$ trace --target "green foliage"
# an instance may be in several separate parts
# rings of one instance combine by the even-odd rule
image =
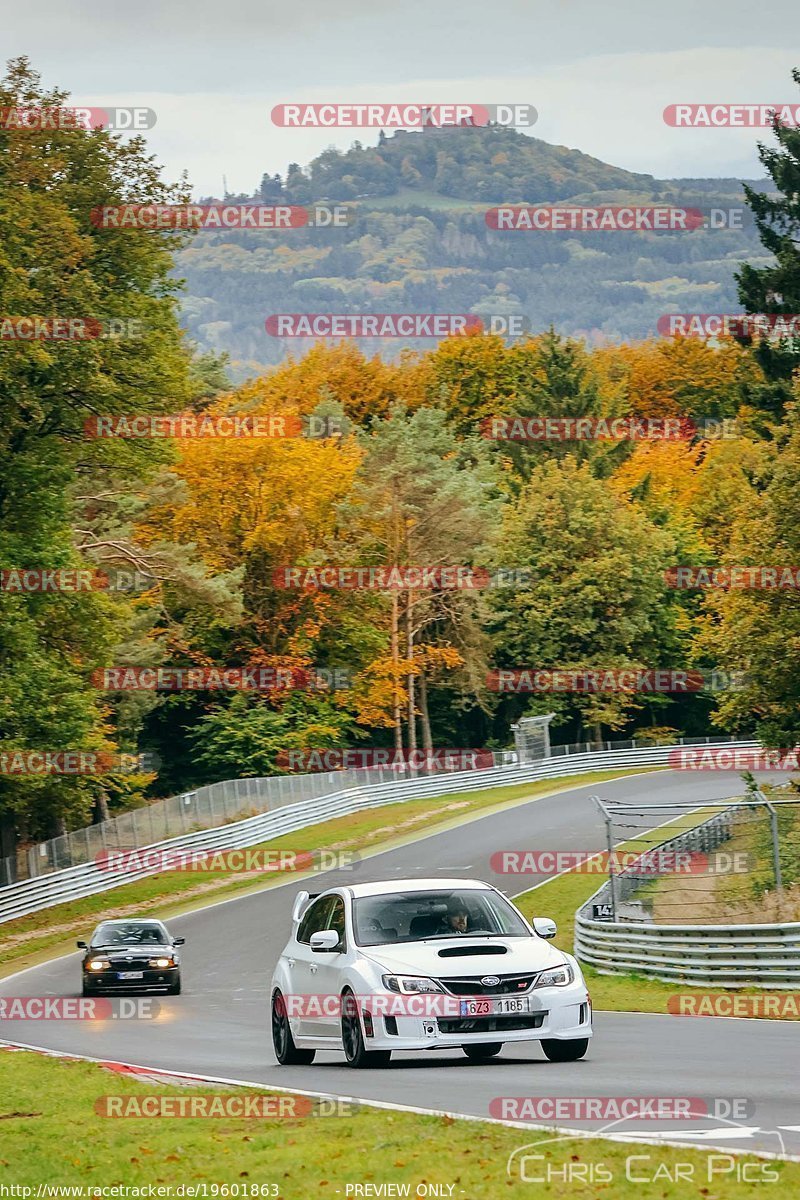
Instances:
[[[740,300],[747,313],[800,314],[800,130],[784,126],[776,119],[772,128],[778,147],[771,148],[759,143],[759,157],[776,190],[770,195],[745,186],[747,201],[754,215],[760,241],[771,257],[767,265],[744,264],[736,277]],[[757,337],[755,348],[756,357],[770,380],[788,382],[800,363],[800,338],[781,340],[777,343]],[[787,399],[787,388],[773,387],[773,397]],[[800,70],[794,69],[791,76],[800,87]]]
[[[593,476],[589,466],[569,457],[560,462],[552,459],[536,467],[514,506],[506,512],[497,542],[503,563],[530,569],[531,585],[496,595],[493,631],[499,665],[532,669],[613,668],[668,666],[661,658],[666,612],[662,577],[673,547],[669,534],[653,526],[637,505],[621,502],[604,481]],[[536,697],[529,710],[579,714],[587,725],[603,723],[619,730],[642,703],[636,694],[618,693]]]
[[[346,735],[352,722],[350,715],[324,697],[295,692],[279,710],[245,695],[237,695],[198,719],[190,735],[196,760],[217,778],[256,777],[282,773],[277,761],[279,753],[292,749],[325,748],[347,745]]]
[[[796,590],[758,588],[709,594],[704,605],[713,619],[701,640],[716,660],[745,674],[745,687],[721,698],[718,716],[724,727],[736,730],[756,718],[756,731],[767,745],[777,748],[790,748],[800,743],[800,607]],[[800,559],[800,408],[792,404],[752,509],[740,515],[723,561],[732,565],[785,566],[795,569]]]
[[[189,398],[187,359],[178,325],[168,239],[152,235],[126,236],[92,226],[91,208],[104,203],[169,200],[178,193],[162,184],[140,138],[125,143],[101,131],[8,129],[0,132],[0,311],[8,315],[133,320],[140,321],[139,336],[83,340],[4,342],[0,366],[0,454],[5,461],[0,483],[0,565],[36,569],[87,565],[79,503],[72,496],[111,470],[131,476],[156,452],[153,446],[85,440],[83,423],[96,414],[171,410]],[[11,595],[0,592],[0,747],[48,750],[115,748],[102,702],[87,682],[91,670],[107,661],[126,621],[126,604],[96,593]],[[14,823],[38,836],[57,831],[65,819],[85,823],[104,784],[96,777],[0,777],[0,829]],[[63,92],[43,93],[36,75],[22,58],[13,62],[0,86],[0,107],[58,107],[67,99]]]
[[[312,199],[337,202],[395,193],[403,186],[486,203],[528,202],[567,197],[583,190],[645,187],[652,186],[652,177],[614,168],[581,152],[550,144],[508,128],[490,127],[480,128],[436,128],[418,132],[397,132],[391,137],[383,137],[378,148],[365,148],[357,143],[346,153],[332,147],[321,153],[304,173],[292,163],[281,194],[296,204]],[[275,178],[265,186],[274,196]]]

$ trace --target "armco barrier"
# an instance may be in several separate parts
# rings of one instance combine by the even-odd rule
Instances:
[[[227,780],[206,785],[111,816],[105,820],[73,830],[31,846],[23,853],[0,859],[0,888],[52,872],[93,862],[104,851],[130,851],[202,830],[208,830],[285,806],[361,785],[399,780],[398,768],[374,767]],[[491,765],[499,766],[517,762],[512,751],[494,751]],[[607,744],[605,749],[626,748],[624,743],[614,746]],[[431,771],[451,769],[443,765],[432,767]],[[570,747],[558,747],[561,752],[570,752]]]
[[[625,925],[594,921],[578,916],[575,927],[575,956],[602,974],[634,974],[671,983],[729,988],[757,986],[774,990],[796,990],[800,988],[800,923],[712,926],[690,925]]]
[[[595,903],[608,903],[612,895],[607,881],[578,910],[575,917],[574,954],[581,962],[606,975],[633,974],[675,984],[731,988],[758,987],[774,990],[795,990],[800,988],[800,926],[798,922],[720,925],[682,924],[656,924],[631,917],[613,922],[597,920],[587,915]],[[649,853],[686,848],[710,848],[726,840],[733,805],[690,831],[648,849]],[[615,876],[619,903],[624,903],[627,892],[633,889],[638,877],[634,869]]]
[[[321,795],[240,821],[150,844],[140,850],[183,848],[202,850],[243,848],[338,817],[366,809],[419,798],[443,796],[589,772],[666,764],[675,746],[658,746],[551,757],[535,763],[364,785]],[[103,892],[158,871],[156,867],[122,873],[104,870],[94,861],[0,888],[0,923],[73,899]],[[710,749],[757,748],[757,742],[707,742]]]

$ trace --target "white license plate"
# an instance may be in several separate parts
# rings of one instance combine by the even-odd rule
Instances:
[[[520,997],[496,997],[492,998],[469,1000],[460,1000],[460,1013],[461,1017],[482,1016],[488,1016],[500,1014],[526,1013],[530,1011],[528,998]]]
[[[121,980],[126,980],[143,979],[143,971],[126,971],[124,972],[118,972],[118,978]]]

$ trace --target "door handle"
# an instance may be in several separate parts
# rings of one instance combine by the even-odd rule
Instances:
[[[310,967],[310,973],[312,974],[316,974],[318,969],[317,965],[313,963]]]

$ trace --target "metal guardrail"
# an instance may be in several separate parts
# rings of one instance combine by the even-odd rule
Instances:
[[[403,776],[400,767],[354,769],[228,780],[207,785],[121,813],[104,821],[74,830],[32,846],[12,857],[0,858],[0,888],[52,872],[91,862],[103,851],[132,850],[206,829],[211,829],[298,802],[367,783],[395,781],[412,773],[409,767]],[[507,765],[516,760],[512,751],[493,752],[494,766]],[[446,770],[435,766],[432,771]]]
[[[363,785],[390,782],[452,769],[440,765],[422,773],[398,766],[382,768],[378,767],[227,780],[207,785],[118,814],[110,818],[47,840],[0,860],[0,888],[60,870],[93,862],[103,851],[136,849],[206,829],[211,829],[304,800]],[[522,755],[520,761],[531,762],[554,756],[638,748],[635,739],[597,744],[585,743],[553,746],[548,753]],[[494,766],[506,766],[518,761],[514,751],[497,751],[492,753]],[[703,745],[713,740],[707,737],[698,739],[677,739],[681,746]],[[733,742],[734,738],[716,738],[715,742]]]
[[[575,917],[574,951],[577,958],[603,975],[632,974],[666,982],[734,988],[755,986],[775,990],[794,990],[800,986],[800,922],[713,925],[693,924],[659,924],[631,915],[623,916],[627,897],[644,877],[634,869],[615,876],[614,883],[606,882],[578,910]],[[722,844],[729,838],[731,818],[736,808],[749,806],[744,799],[684,833],[664,841],[647,852],[674,851],[688,848],[707,850]],[[617,921],[598,920],[588,915],[595,904],[611,902],[616,891]]]
[[[666,982],[732,988],[753,986],[778,990],[796,990],[800,984],[800,923],[719,926],[619,925],[576,918],[575,953],[579,960],[593,967],[601,974],[634,974]]]
[[[370,808],[426,797],[436,797],[607,769],[666,764],[676,745],[596,752],[547,758],[539,762],[380,783],[373,782],[320,795],[233,823],[149,844],[140,851],[187,848],[196,850],[237,849],[257,845],[266,840],[313,826],[332,818]],[[104,869],[97,860],[0,888],[0,924],[66,901],[100,893],[157,872],[158,865],[119,873]],[[757,742],[708,742],[711,747],[757,748]]]

